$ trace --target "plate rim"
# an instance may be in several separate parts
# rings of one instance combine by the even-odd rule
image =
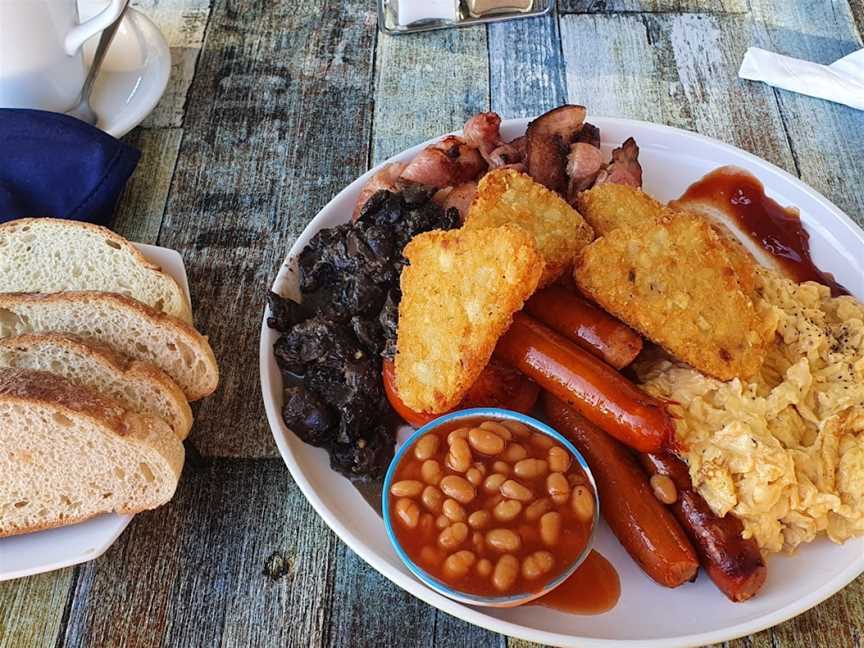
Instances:
[[[713,631],[654,639],[613,639],[569,635],[532,628],[491,616],[469,606],[452,601],[392,567],[333,515],[315,492],[289,447],[285,435],[289,430],[284,426],[276,403],[267,396],[271,383],[268,369],[275,365],[267,338],[273,334],[267,326],[268,308],[265,304],[261,325],[259,345],[259,379],[268,423],[281,456],[296,484],[319,516],[350,549],[380,574],[397,586],[424,602],[450,615],[491,631],[530,641],[565,647],[606,648],[613,646],[643,646],[647,648],[683,648],[727,641],[761,631],[798,616],[840,591],[864,572],[864,554],[829,581],[798,600],[757,618]],[[596,116],[592,115],[591,120],[603,129],[603,125],[645,129],[685,136],[738,155],[795,185],[819,203],[864,247],[864,231],[848,215],[825,196],[800,179],[774,164],[750,152],[708,136],[681,128],[634,119]],[[339,191],[317,212],[292,243],[270,287],[274,291],[289,271],[287,262],[298,253],[295,249],[318,217],[369,179],[385,165],[416,152],[448,135],[460,135],[460,130],[434,137],[396,153],[359,176]],[[531,121],[534,117],[502,120],[502,128],[520,129]],[[770,189],[768,180],[760,176],[767,193]]]

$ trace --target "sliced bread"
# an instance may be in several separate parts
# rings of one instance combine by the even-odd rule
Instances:
[[[2,368],[0,375],[0,537],[36,531],[81,521],[105,512],[133,513],[159,506],[170,500],[176,489],[184,461],[183,445],[168,425],[159,419],[131,413],[115,402],[50,373],[16,369]]]
[[[161,418],[169,424],[181,441],[187,437],[193,421],[191,409],[181,389],[167,374],[148,362],[131,361],[106,347],[74,337],[48,333],[43,335],[27,335],[0,339],[0,367],[47,371],[63,377],[75,384],[115,400],[127,410],[140,414]]]
[[[0,294],[0,338],[32,334],[50,333],[71,334],[108,346],[116,352],[135,360],[152,363],[170,376],[182,389],[188,400],[196,400],[212,393],[218,385],[219,370],[213,353],[207,339],[186,323],[157,311],[135,300],[119,294],[106,292],[64,292],[43,294],[23,293]]]
[[[9,222],[0,226],[0,292],[57,292],[71,290],[94,290],[114,292],[126,295],[188,323],[192,322],[191,309],[187,298],[175,279],[150,262],[127,240],[105,228],[81,222],[47,218],[29,218]]]

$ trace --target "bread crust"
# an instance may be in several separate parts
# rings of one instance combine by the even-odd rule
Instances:
[[[163,371],[149,362],[133,360],[116,352],[108,346],[92,341],[85,340],[78,336],[46,333],[44,334],[28,334],[7,338],[0,338],[0,350],[6,349],[11,351],[26,350],[36,350],[46,343],[71,350],[77,354],[87,356],[107,369],[110,373],[121,374],[128,379],[151,383],[167,394],[176,407],[177,422],[169,422],[182,441],[187,437],[193,421],[193,415],[182,389]]]
[[[218,385],[219,369],[214,353],[207,339],[189,324],[152,308],[132,298],[117,293],[93,291],[68,291],[57,293],[0,293],[0,311],[4,309],[15,314],[17,310],[40,304],[64,304],[73,303],[92,304],[98,302],[110,304],[112,308],[135,312],[149,321],[155,327],[169,330],[183,338],[199,351],[208,370],[206,383],[198,388],[183,387],[188,400],[197,400],[212,393]],[[2,323],[2,312],[0,312],[0,325]]]
[[[169,282],[176,290],[180,298],[180,305],[182,309],[178,316],[182,320],[191,324],[193,320],[192,318],[191,305],[179,283],[172,275],[163,271],[161,267],[151,262],[131,242],[105,227],[91,223],[64,219],[28,218],[23,218],[0,224],[0,237],[4,233],[28,226],[45,227],[54,227],[76,229],[94,234],[110,240],[123,250],[129,253],[138,264],[146,270],[156,273],[164,280]]]

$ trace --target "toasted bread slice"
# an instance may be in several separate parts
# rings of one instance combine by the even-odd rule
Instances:
[[[773,338],[774,324],[744,290],[723,241],[710,224],[701,217],[682,213],[670,218],[615,229],[583,250],[574,268],[574,278],[579,288],[608,311],[644,334],[679,359],[708,374],[722,380],[751,377],[763,363],[768,345]]]
[[[103,227],[76,221],[48,218],[29,218],[8,222],[0,226],[0,292],[22,292],[99,291],[116,292],[133,298],[159,311],[178,318],[188,323],[192,322],[191,309],[187,298],[175,279],[147,260],[128,240]]]
[[[417,411],[436,413],[447,411],[457,404],[487,364],[499,338],[510,324],[513,314],[535,290],[543,272],[543,259],[531,235],[516,225],[473,230],[432,231],[415,237],[403,251],[409,263],[401,275],[402,299],[399,308],[395,370],[397,392],[408,407]]]
[[[518,225],[532,234],[545,262],[545,269],[540,282],[541,287],[550,284],[571,269],[576,253],[594,239],[594,232],[578,212],[574,209],[559,195],[536,182],[529,176],[511,169],[499,169],[486,174],[479,183],[477,193],[468,211],[463,229],[474,230],[508,224]]]
[[[60,376],[79,386],[111,398],[131,412],[160,418],[169,424],[181,440],[187,437],[193,421],[191,409],[180,387],[167,374],[148,362],[131,361],[114,352],[110,348],[77,338],[55,334],[27,335],[0,339],[0,367],[47,371]]]
[[[133,513],[159,506],[170,500],[175,491],[184,461],[183,445],[169,426],[160,419],[131,413],[117,403],[50,373],[8,368],[1,368],[0,374],[0,475],[0,537],[30,532],[78,522],[105,512]]]
[[[217,364],[207,339],[186,323],[157,311],[135,300],[116,293],[100,292],[64,292],[44,294],[18,293],[0,295],[0,338],[32,334],[50,333],[71,334],[108,346],[116,352],[135,360],[152,363],[170,376],[182,389],[188,400],[196,400],[212,393],[217,388],[219,373]]]
[[[577,198],[577,207],[584,218],[594,230],[597,236],[602,236],[619,227],[639,225],[645,222],[654,221],[662,217],[664,206],[650,195],[639,189],[627,185],[611,183],[603,183],[579,194]]]

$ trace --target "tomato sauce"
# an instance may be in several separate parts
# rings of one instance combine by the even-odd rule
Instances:
[[[791,278],[799,282],[815,281],[830,287],[833,296],[849,294],[847,290],[835,280],[831,274],[820,270],[814,263],[810,254],[809,235],[802,225],[798,209],[782,206],[766,195],[763,184],[753,174],[735,167],[725,166],[711,172],[690,186],[674,204],[683,207],[688,203],[708,205],[728,216],[758,245],[773,257],[782,270]]]
[[[600,614],[610,610],[618,603],[621,591],[620,578],[613,565],[597,551],[592,550],[581,565],[565,582],[532,603],[565,612],[584,615]]]

